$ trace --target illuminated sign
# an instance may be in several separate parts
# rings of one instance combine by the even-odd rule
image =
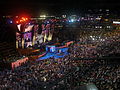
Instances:
[[[113,24],[120,24],[120,22],[118,21],[113,21]]]

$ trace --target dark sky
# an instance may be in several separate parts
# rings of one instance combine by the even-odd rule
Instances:
[[[51,14],[57,14],[62,12],[67,13],[68,11],[71,12],[76,12],[82,9],[90,9],[94,8],[92,9],[103,8],[107,8],[118,9],[119,11],[120,5],[120,1],[114,0],[113,1],[107,0],[53,0],[55,1],[51,0],[2,0],[4,1],[0,1],[0,13],[5,14],[15,14],[26,13],[30,13],[32,15],[37,15],[41,13],[42,12],[48,13]]]

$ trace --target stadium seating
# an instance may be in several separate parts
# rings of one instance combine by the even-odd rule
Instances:
[[[13,43],[1,42],[0,43],[0,54],[2,58],[6,59],[7,57],[7,60],[12,57],[16,57],[20,55],[19,54],[16,49]]]

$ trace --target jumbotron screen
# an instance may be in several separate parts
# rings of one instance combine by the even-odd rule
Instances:
[[[28,48],[34,46],[36,44],[38,44],[52,40],[52,38],[54,30],[54,24],[49,21],[45,22],[41,23],[43,24],[36,24],[38,23],[32,24],[28,23],[24,24],[21,24],[17,25],[18,29],[18,32],[16,32],[16,48]],[[41,33],[38,33],[39,30],[41,30]]]
[[[33,38],[32,34],[32,30],[34,25],[24,25],[21,24],[17,25],[19,31],[17,32],[16,33],[16,48],[27,48],[32,46],[32,36]]]
[[[24,36],[24,47],[26,48],[32,46],[32,32],[28,32],[23,34]]]
[[[44,37],[44,42],[52,40],[52,37],[54,29],[54,24],[49,21],[47,21],[43,23],[42,26],[42,34]]]

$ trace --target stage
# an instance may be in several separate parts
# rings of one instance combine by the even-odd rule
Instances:
[[[68,53],[68,48],[66,47],[62,48],[58,48],[53,52],[46,51],[46,54],[43,56],[38,58],[36,61],[38,61],[51,58],[56,58],[54,59],[62,58],[70,53]]]

